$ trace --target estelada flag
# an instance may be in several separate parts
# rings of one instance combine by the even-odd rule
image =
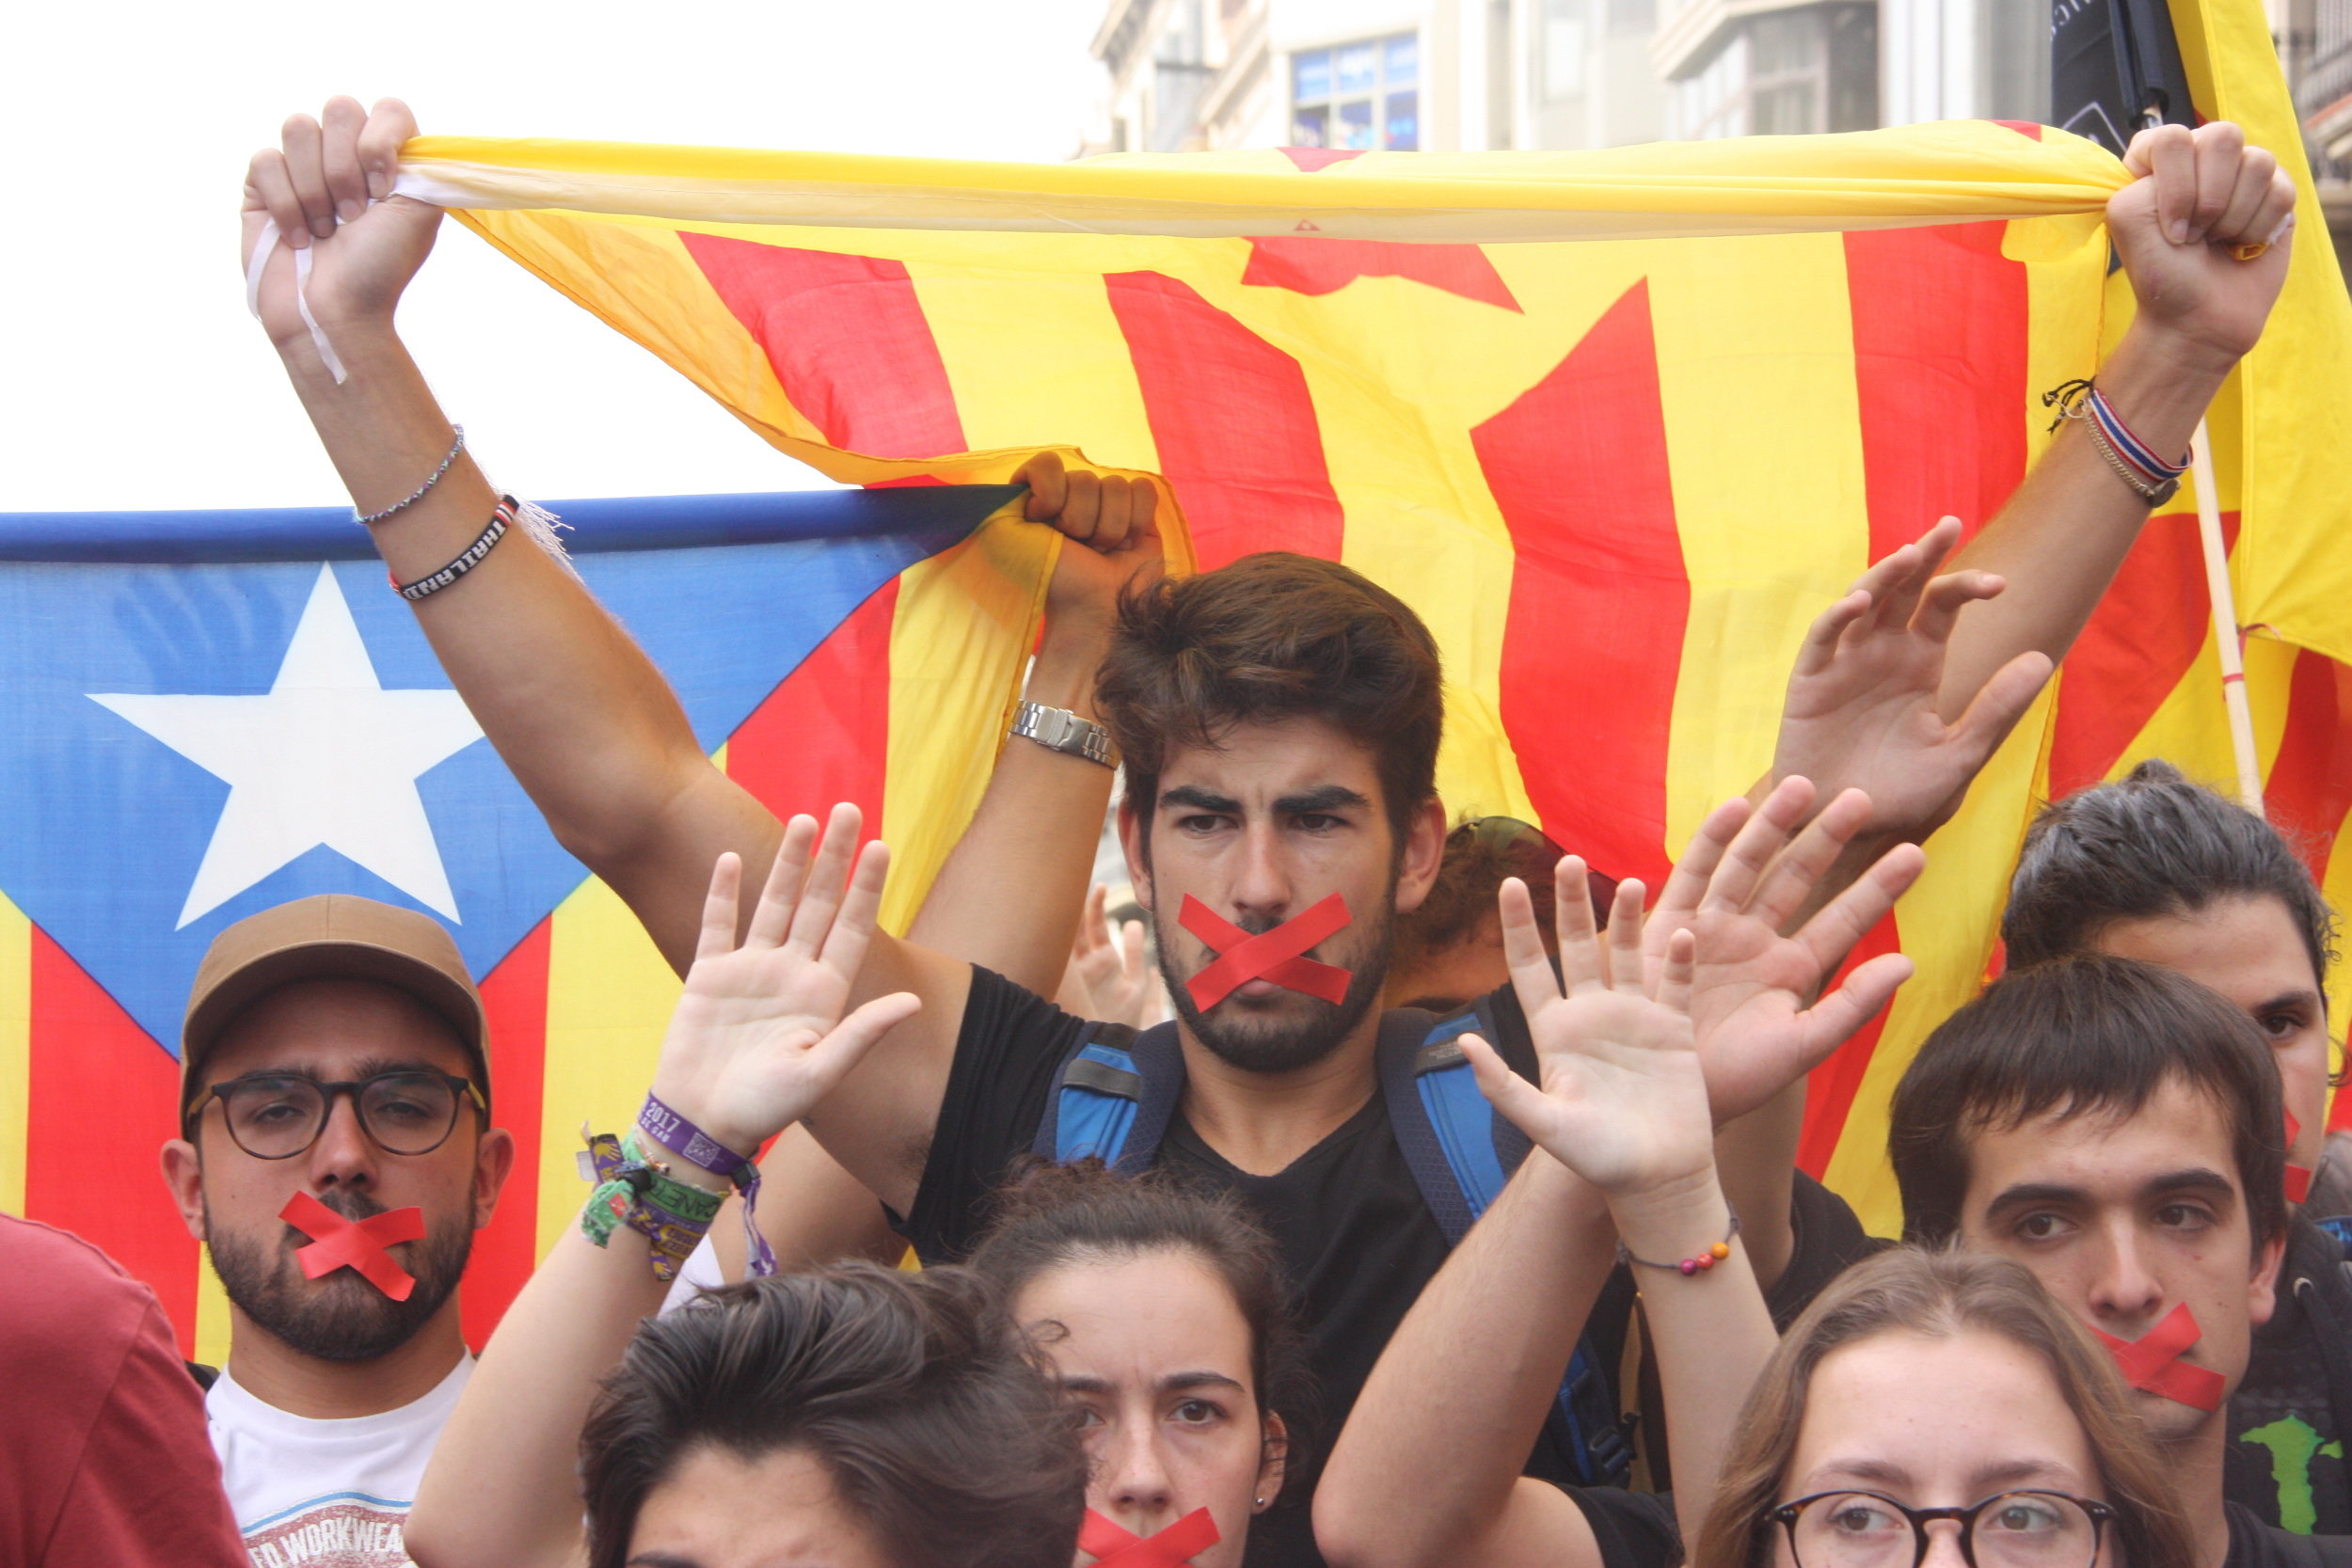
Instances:
[[[231,513],[0,515],[0,1206],[83,1234],[155,1289],[190,1354],[216,1363],[227,1348],[227,1304],[160,1183],[158,1149],[176,1133],[179,1027],[198,961],[217,931],[262,908],[320,892],[355,892],[430,912],[446,924],[482,987],[489,1013],[493,1114],[518,1140],[518,1161],[492,1227],[477,1237],[464,1300],[467,1338],[476,1345],[586,1196],[574,1165],[582,1121],[617,1128],[633,1116],[679,984],[626,908],[562,847],[475,725],[347,509]],[[580,575],[644,644],[676,690],[697,737],[731,776],[781,815],[855,800],[898,850],[883,919],[902,930],[983,789],[1041,612],[1048,531],[1015,519],[1006,486],[558,502]]]
[[[1968,121],[1833,137],[1767,137],[1560,154],[1363,154],[1303,150],[1107,158],[1055,166],[537,141],[423,137],[405,150],[401,189],[448,206],[487,241],[676,368],[774,445],[844,481],[999,480],[1041,446],[1103,469],[1164,475],[1182,512],[1176,552],[1203,569],[1268,547],[1340,559],[1401,594],[1432,626],[1450,678],[1440,789],[1452,812],[1525,816],[1612,875],[1657,880],[1706,811],[1766,771],[1789,663],[1805,625],[1873,560],[1953,513],[1972,531],[1993,516],[2051,436],[2043,391],[2092,372],[2128,318],[2099,214],[2126,172],[2093,142],[2040,127]],[[2014,852],[2038,800],[2162,752],[2215,782],[2233,777],[2188,489],[2149,533],[2068,669],[1931,844],[1927,875],[1860,956],[1900,945],[1920,966],[1885,1018],[1815,1074],[1803,1155],[1884,1232],[1899,1214],[1883,1156],[1885,1098],[1920,1037],[1983,982]],[[2225,531],[2234,540],[2260,747],[2274,806],[2342,884],[2329,847],[2349,805],[2334,659],[2352,658],[2351,454],[2352,313],[2307,198],[2287,297],[2211,420]],[[2193,71],[2228,54],[2254,87],[2211,100],[2299,167],[2293,130],[2234,35],[2189,53]]]

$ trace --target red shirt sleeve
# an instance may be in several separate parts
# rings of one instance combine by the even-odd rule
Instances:
[[[179,1356],[167,1321],[152,1292],[85,1242],[45,1226],[0,1214],[0,1387],[8,1390],[8,1419],[0,1425],[0,1560],[49,1568],[250,1567],[224,1495],[199,1390]]]

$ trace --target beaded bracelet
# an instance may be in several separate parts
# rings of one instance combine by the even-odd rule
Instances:
[[[607,1246],[614,1230],[624,1225],[648,1237],[654,1276],[666,1283],[675,1279],[713,1222],[724,1196],[673,1180],[666,1164],[649,1160],[634,1131],[618,1139],[609,1134],[588,1134],[587,1159],[598,1182],[580,1214],[581,1232],[599,1248]]]
[[[1731,1241],[1740,1234],[1740,1223],[1736,1212],[1731,1215],[1725,1238],[1700,1254],[1673,1262],[1655,1261],[1635,1257],[1619,1242],[1616,1254],[1619,1264],[1634,1264],[1653,1269],[1676,1271],[1687,1277],[1706,1272],[1729,1256]]]
[[[360,514],[356,507],[353,513],[355,522],[364,526],[372,526],[387,519],[418,502],[437,485],[450,468],[464,448],[465,436],[462,425],[452,424],[454,439],[449,451],[421,485],[404,499],[386,508],[372,514]]]

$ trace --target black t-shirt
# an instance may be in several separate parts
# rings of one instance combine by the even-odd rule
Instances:
[[[2299,1534],[2267,1524],[2236,1501],[2224,1502],[2230,1527],[2229,1546],[2222,1568],[2352,1568],[2352,1537]]]
[[[2275,1314],[2253,1337],[2248,1373],[2229,1404],[2225,1495],[2264,1522],[2297,1533],[2352,1536],[2352,1481],[2344,1460],[2345,1421],[2338,1418],[2338,1398],[2352,1399],[2352,1387],[2335,1390],[2330,1374],[2330,1352],[2338,1361],[2337,1379],[2352,1379],[2352,1280],[2346,1280],[2344,1244],[2298,1212],[2290,1224],[2287,1253],[2279,1275]]]
[[[1305,1446],[1311,1455],[1328,1449],[1394,1329],[1451,1250],[1396,1143],[1383,1097],[1375,1091],[1352,1117],[1284,1170],[1267,1177],[1242,1172],[1210,1148],[1178,1111],[1163,1137],[1155,1166],[1241,1194],[1276,1241],[1306,1338],[1307,1361],[1320,1390],[1320,1413]],[[1013,1160],[1032,1147],[1057,1067],[1088,1029],[1087,1023],[985,969],[975,968],[953,1066],[914,1204],[901,1227],[925,1263],[958,1260],[969,1251],[986,1221],[987,1199]],[[1800,1197],[1797,1259],[1772,1294],[1775,1316],[1791,1316],[1865,1244],[1850,1211],[1801,1177],[1829,1206]],[[1268,1512],[1252,1529],[1248,1563],[1317,1565],[1306,1499],[1312,1462],[1283,1492],[1291,1505]],[[1599,1528],[1610,1568],[1659,1568],[1673,1557],[1655,1553],[1657,1509],[1603,1498],[1585,1512],[1626,1516],[1625,1528]],[[1534,1062],[1524,1016],[1507,988],[1489,998],[1502,1054],[1523,1071]],[[1619,1280],[1591,1324],[1607,1372],[1617,1370],[1600,1329],[1614,1315],[1613,1346],[1622,1347],[1631,1288]],[[1572,1481],[1575,1471],[1547,1431],[1525,1472],[1558,1483]]]

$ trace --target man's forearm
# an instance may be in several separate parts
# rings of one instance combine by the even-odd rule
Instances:
[[[523,539],[507,538],[457,584],[416,605],[419,621],[446,672],[496,749],[544,814],[559,840],[622,893],[676,969],[691,961],[704,882],[718,853],[731,848],[742,856],[749,886],[763,879],[780,833],[771,815],[710,766],[661,674],[591,594],[553,559]],[[356,503],[363,512],[387,508],[413,492],[451,449],[452,428],[405,348],[390,331],[341,325],[333,331],[349,377],[338,386],[301,344],[289,347],[288,372]],[[396,581],[410,581],[436,571],[471,546],[488,521],[498,497],[468,456],[461,453],[426,495],[371,531]]]
[[[1102,765],[1012,736],[1001,748],[987,791],[963,835],[941,869],[908,938],[937,952],[987,967],[1041,995],[1053,996],[1061,982],[1087,896],[1114,774]],[[1048,627],[1024,692],[1027,700],[1093,719],[1093,686],[1105,637],[1104,627],[1074,618]]]
[[[1953,634],[1937,709],[1947,721],[1956,719],[1995,671],[2021,653],[2035,649],[2061,661],[2112,581],[2149,515],[2149,505],[2109,466],[2079,420],[2069,420],[1995,518],[1956,555],[1951,567],[1998,573],[2009,584],[2000,596],[1963,609]],[[2194,430],[2234,361],[2143,323],[2134,325],[2097,373],[2098,386],[2131,430],[2168,459],[2186,451]]]
[[[1491,1549],[1532,1534],[1511,1516],[1520,1499],[1549,1497],[1566,1516],[1575,1507],[1554,1490],[1521,1488],[1521,1469],[1543,1426],[1595,1301],[1613,1266],[1613,1231],[1599,1195],[1538,1149],[1424,1290],[1383,1353],[1333,1452],[1315,1498],[1316,1533],[1326,1558],[1342,1568],[1386,1568],[1492,1562],[1517,1554]],[[1540,1560],[1570,1561],[1556,1551]]]

